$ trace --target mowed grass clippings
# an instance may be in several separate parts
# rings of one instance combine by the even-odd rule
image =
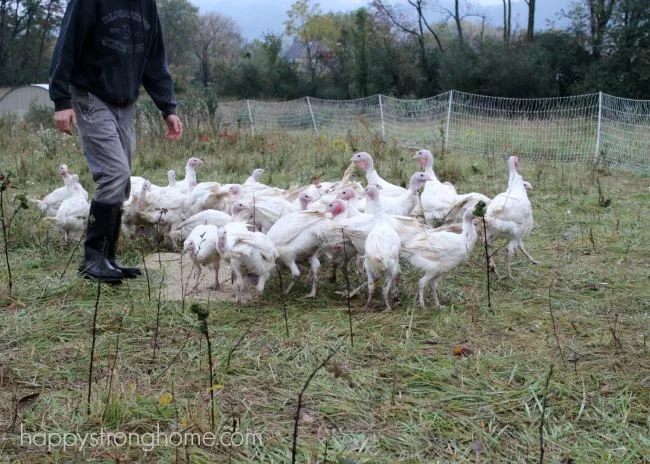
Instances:
[[[298,394],[309,375],[334,348],[339,350],[330,365],[316,374],[304,396],[298,432],[298,462],[416,463],[423,462],[538,462],[540,453],[540,424],[544,395],[546,400],[543,436],[546,462],[646,463],[650,454],[650,327],[647,315],[650,308],[650,194],[648,178],[619,172],[595,172],[580,164],[532,163],[521,153],[521,172],[535,187],[529,193],[534,208],[535,228],[524,243],[541,265],[531,265],[519,253],[512,264],[513,279],[492,278],[493,312],[488,310],[483,253],[477,245],[469,262],[439,282],[443,310],[416,306],[418,271],[404,264],[398,306],[391,312],[365,313],[365,294],[352,300],[354,347],[350,343],[346,300],[334,292],[346,289],[342,274],[333,284],[324,265],[315,300],[300,299],[309,286],[305,279],[284,299],[275,275],[261,301],[240,306],[215,299],[200,303],[209,310],[208,326],[213,348],[214,385],[210,386],[205,341],[189,302],[161,301],[156,356],[153,345],[161,271],[150,267],[151,301],[144,277],[102,289],[98,314],[90,417],[85,404],[96,285],[76,278],[77,256],[63,278],[59,279],[74,247],[65,245],[32,208],[17,215],[8,237],[14,287],[9,297],[3,270],[0,322],[0,452],[8,462],[34,463],[65,462],[290,462],[293,426]],[[256,166],[267,169],[263,182],[285,188],[312,181],[341,178],[354,149],[373,152],[381,175],[402,185],[416,169],[411,150],[369,139],[329,139],[278,134],[201,137],[191,132],[182,143],[168,144],[153,136],[141,136],[133,173],[163,184],[171,167],[181,179],[186,157],[197,156],[203,160],[198,179],[241,183]],[[40,197],[59,185],[57,166],[64,161],[88,189],[92,183],[76,140],[48,131],[13,125],[0,132],[1,170],[14,174],[7,205],[14,194]],[[21,446],[19,431],[87,434],[103,430],[137,433],[187,431],[200,433],[210,431],[210,393],[215,394],[217,431],[259,432],[264,443],[245,447],[159,447],[147,452],[137,447],[100,447],[47,451],[37,446]],[[459,192],[480,191],[492,197],[506,188],[506,153],[474,158],[448,153],[437,157],[435,168],[441,180],[453,179]],[[154,243],[123,240],[123,257],[131,264],[156,251]],[[366,278],[350,270],[351,288]],[[285,332],[283,301],[287,306],[289,337]],[[545,384],[551,365],[555,367],[546,393]],[[503,249],[496,261],[503,274]],[[609,207],[599,197],[596,177]],[[281,267],[286,287],[290,273]]]

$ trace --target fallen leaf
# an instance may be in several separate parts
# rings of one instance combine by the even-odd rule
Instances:
[[[600,393],[605,395],[609,394],[614,393],[616,389],[615,388],[613,385],[608,384],[604,384],[600,386]]]
[[[18,400],[18,404],[22,404],[23,403],[28,402],[39,397],[41,393],[37,392],[35,393],[29,394],[23,397],[22,397]]]
[[[468,357],[473,354],[473,350],[465,346],[459,345],[458,346],[454,346],[452,350],[452,354],[457,357]]]
[[[219,391],[225,388],[223,384],[215,384],[206,391]]]
[[[28,306],[25,303],[21,302],[13,302],[7,306],[7,309],[11,310],[15,310],[24,309]]]
[[[160,397],[159,402],[159,406],[163,407],[171,403],[174,399],[173,395],[167,392],[164,392]]]
[[[12,422],[9,428],[11,430],[16,426],[19,415],[19,411],[20,407],[25,405],[25,403],[29,403],[33,400],[37,399],[41,393],[37,392],[35,393],[29,394],[17,400],[14,405],[14,409]]]

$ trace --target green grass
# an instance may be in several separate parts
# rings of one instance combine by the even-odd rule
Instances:
[[[16,430],[7,430],[17,412],[16,423],[33,432],[154,431],[157,423],[164,431],[210,429],[206,346],[194,315],[179,302],[162,301],[158,353],[152,363],[159,271],[151,269],[152,302],[144,278],[102,290],[97,323],[97,338],[91,415],[87,417],[85,401],[96,286],[75,277],[76,257],[63,280],[59,278],[71,252],[32,209],[19,213],[10,233],[9,250],[14,280],[13,295],[7,295],[4,263],[0,301],[0,454],[12,463],[77,462],[289,462],[297,395],[307,377],[332,349],[339,349],[332,366],[317,373],[306,393],[299,432],[299,462],[322,462],[327,448],[327,462],[391,463],[448,462],[538,462],[539,428],[545,381],[552,364],[544,432],[547,462],[645,463],[650,455],[650,364],[648,311],[650,307],[650,195],[647,178],[621,173],[595,173],[582,164],[534,163],[522,158],[522,173],[535,187],[530,193],[536,225],[526,242],[529,252],[542,263],[535,267],[518,255],[513,264],[513,279],[493,279],[493,312],[487,309],[484,264],[479,246],[468,263],[439,283],[444,310],[421,309],[415,304],[417,271],[405,266],[399,306],[390,313],[365,313],[362,300],[352,300],[355,346],[350,344],[346,303],[334,293],[344,284],[327,282],[325,269],[316,300],[300,300],[308,285],[303,281],[286,300],[290,334],[286,336],[278,278],[271,279],[260,305],[209,304],[215,378],[218,426],[263,434],[263,445],[244,448],[158,448],[146,454],[140,449],[93,448],[80,452],[21,447]],[[156,133],[140,137],[134,172],[162,183],[170,167],[181,173],[185,158],[193,155],[205,160],[198,174],[202,180],[242,181],[255,166],[267,168],[266,183],[282,186],[341,177],[353,149],[374,152],[381,174],[403,184],[415,167],[411,151],[383,143],[376,137],[329,140],[277,134],[197,140],[203,128],[196,126],[180,144],[165,144]],[[0,170],[14,173],[6,207],[15,193],[40,196],[57,184],[56,167],[65,161],[88,188],[92,183],[75,139],[22,126],[0,127]],[[480,191],[493,196],[506,184],[505,153],[481,158],[446,154],[435,162],[440,178],[454,180],[459,191]],[[140,252],[136,243],[124,243],[126,262],[137,263]],[[610,207],[602,208],[593,179],[597,174]],[[474,353],[467,358],[452,356],[453,346],[467,345]],[[225,369],[228,352],[247,329],[246,335]],[[40,394],[36,400],[17,401],[36,391]],[[174,399],[167,405],[159,399],[173,392]],[[557,340],[548,305],[553,307]],[[352,272],[352,285],[364,279]],[[108,390],[113,364],[111,396]]]

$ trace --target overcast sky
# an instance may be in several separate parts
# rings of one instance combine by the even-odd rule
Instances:
[[[242,34],[246,39],[251,40],[259,37],[266,32],[282,33],[284,29],[283,23],[286,18],[286,12],[295,0],[189,0],[199,6],[201,12],[217,12],[233,18],[239,26]],[[541,28],[545,26],[547,19],[554,19],[554,14],[559,12],[561,8],[567,8],[571,0],[543,0],[537,2],[536,27]],[[502,24],[502,0],[470,0],[473,9],[486,14],[489,21],[494,24]],[[369,4],[369,0],[320,0],[320,4],[322,11],[349,11]],[[516,25],[525,27],[527,19],[527,8],[523,0],[513,0],[512,4],[513,20],[513,30]],[[436,12],[440,12],[440,6],[452,7],[453,0],[431,0],[430,17],[435,18]],[[396,0],[388,3],[395,4],[403,4],[407,7],[406,0]]]

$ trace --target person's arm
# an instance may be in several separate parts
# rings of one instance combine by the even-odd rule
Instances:
[[[70,90],[69,91],[70,79],[76,56],[80,55],[88,30],[92,27],[94,20],[94,0],[70,0],[67,7],[56,44],[54,48],[50,69],[49,95],[54,104],[56,112],[72,109]]]
[[[142,82],[146,90],[162,113],[166,120],[169,116],[175,114],[177,104],[173,90],[173,82],[167,61],[160,22],[154,2],[153,41],[145,68]]]

